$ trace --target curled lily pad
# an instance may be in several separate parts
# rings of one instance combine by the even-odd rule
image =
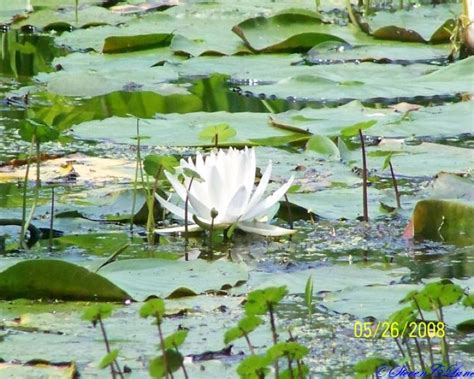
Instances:
[[[20,262],[0,273],[0,294],[3,299],[14,299],[19,298],[38,299],[43,298],[50,299],[83,300],[121,301],[132,298],[127,293],[107,279],[84,268],[68,262],[57,260],[42,259]]]
[[[424,239],[430,239],[436,241],[441,241],[463,245],[468,245],[474,243],[474,207],[472,203],[456,201],[438,200],[422,200],[417,203],[413,215],[413,230],[415,238]]]
[[[326,41],[333,41],[346,42],[335,33],[343,31],[336,26],[324,23],[318,15],[306,13],[287,11],[268,18],[264,17],[259,17],[248,19],[234,26],[232,30],[241,38],[248,47],[254,51],[259,53],[306,52],[314,46]]]
[[[436,6],[424,6],[414,7],[409,10],[398,10],[394,12],[380,11],[368,21],[369,33],[376,38],[394,40],[409,42],[424,42],[437,43],[450,42],[451,33],[455,26],[455,20],[452,15],[461,13],[461,9],[460,4],[440,4]]]

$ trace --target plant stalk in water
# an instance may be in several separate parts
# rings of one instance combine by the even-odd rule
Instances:
[[[188,235],[188,218],[189,198],[189,192],[191,188],[194,179],[194,175],[192,178],[191,176],[190,182],[188,186],[187,191],[185,203],[184,214],[185,235],[185,259],[187,262],[189,258],[188,253],[189,236]]]
[[[160,347],[162,351],[163,357],[163,362],[165,373],[165,378],[169,378],[169,371],[168,366],[169,368],[166,351],[165,347],[163,334],[161,326],[161,319],[159,315],[157,313],[156,317],[156,321],[160,342]]]
[[[434,362],[433,349],[430,335],[431,334],[427,333],[427,340],[428,348],[430,356],[430,366],[433,366]],[[416,298],[413,298],[413,301],[418,311],[418,313],[422,322],[426,323],[424,316]]]
[[[110,345],[103,322],[102,318],[99,314],[97,317],[97,321],[99,324],[106,348],[107,354],[111,353]],[[116,359],[115,359],[111,365],[110,366],[112,378],[116,378],[117,376],[122,379],[124,378],[124,376]]]
[[[136,140],[137,138],[136,151],[136,161],[135,176],[133,189],[132,206],[130,220],[130,227],[131,237],[133,237],[133,233],[134,221],[136,202],[137,195],[138,179],[138,175],[140,171],[142,184],[144,183],[141,155],[141,144],[139,124],[140,119],[137,119],[136,128],[137,133]]]
[[[26,219],[26,205],[27,191],[29,175],[32,159],[34,145],[35,143],[35,136],[33,135],[28,156],[23,186],[22,207],[22,223],[20,235],[20,248],[25,248],[25,236],[27,228]]]
[[[397,208],[401,209],[400,197],[397,182],[393,168],[393,166],[391,162],[389,162],[389,166],[391,174],[393,185],[395,193]]]
[[[26,246],[24,242],[25,234],[30,224],[35,213],[39,197],[39,189],[41,184],[40,179],[40,166],[41,162],[40,155],[40,143],[38,139],[34,136],[32,140],[30,152],[26,171],[25,176],[24,190],[23,197],[23,211],[22,215],[23,225],[21,232],[20,241],[20,245],[23,249]],[[32,159],[32,154],[33,146],[36,146],[36,177],[34,191],[34,195],[32,207],[29,214],[25,220],[26,210],[26,191],[29,173],[29,167],[31,164]]]
[[[450,366],[449,353],[449,349],[446,337],[446,333],[443,334],[441,341],[441,351],[443,360],[443,364]],[[436,313],[438,317],[438,320],[444,324],[444,318],[441,304],[438,304],[438,309],[435,308]]]
[[[368,201],[367,184],[368,186],[367,179],[367,166],[365,146],[364,137],[361,129],[359,129],[359,134],[361,146],[362,154],[362,160],[363,190],[363,219],[366,223],[367,222],[369,221],[368,210]]]
[[[155,232],[154,234],[155,223],[154,214],[155,196],[158,186],[158,181],[162,171],[162,166],[160,166],[154,181],[151,192],[149,192],[147,200],[148,215],[147,222],[147,239],[149,247],[155,245]]]
[[[278,335],[276,329],[275,317],[274,312],[273,305],[272,303],[268,303],[268,309],[270,321],[272,336],[273,343],[275,346],[278,342]],[[275,372],[275,379],[279,379],[279,367],[278,360],[276,360],[274,364]]]
[[[213,240],[214,222],[215,219],[218,215],[218,213],[216,209],[214,207],[211,211],[211,222],[209,232],[209,241],[208,243],[209,253],[212,257],[213,251]]]
[[[51,202],[50,219],[49,232],[48,251],[52,253],[53,241],[53,236],[54,216],[55,197],[54,188],[54,187],[52,187],[51,192]]]

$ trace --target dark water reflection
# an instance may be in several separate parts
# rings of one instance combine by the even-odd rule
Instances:
[[[51,63],[54,58],[65,54],[65,51],[54,46],[53,37],[45,34],[34,34],[22,33],[17,30],[12,30],[0,33],[1,44],[0,65],[0,74],[4,76],[10,76],[22,81],[39,73],[52,71]]]

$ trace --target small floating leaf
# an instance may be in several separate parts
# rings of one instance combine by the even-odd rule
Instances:
[[[199,138],[205,140],[211,140],[212,143],[216,143],[216,137],[218,142],[223,142],[236,135],[236,130],[225,123],[220,124],[211,125],[203,129],[199,134]]]
[[[247,301],[245,305],[245,310],[247,315],[262,315],[267,313],[270,306],[274,306],[278,304],[287,294],[288,290],[286,286],[282,286],[280,287],[270,287],[260,290],[256,290],[249,293]]]
[[[103,369],[111,365],[115,360],[118,357],[119,351],[120,350],[117,349],[113,350],[102,358],[101,362],[99,364],[99,368]]]

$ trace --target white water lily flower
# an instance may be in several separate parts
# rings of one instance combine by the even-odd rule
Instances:
[[[221,149],[217,153],[213,152],[205,158],[198,152],[195,164],[190,158],[186,162],[183,158],[174,176],[165,170],[166,176],[176,192],[184,203],[189,196],[188,207],[188,221],[192,222],[194,214],[201,223],[212,224],[211,210],[218,211],[213,223],[215,228],[224,229],[234,224],[243,231],[269,236],[276,236],[294,233],[294,230],[285,229],[266,223],[270,209],[282,198],[293,182],[293,177],[285,184],[268,197],[262,198],[269,182],[272,166],[271,160],[261,178],[259,184],[255,187],[256,162],[255,149],[246,147],[243,151],[231,148],[226,151]],[[160,202],[163,206],[179,218],[184,219],[185,210],[157,195]],[[161,233],[184,232],[186,228],[184,226],[156,230]],[[189,187],[192,177],[186,175],[186,168],[199,174],[202,180],[194,179],[188,192]],[[187,227],[189,231],[200,230],[199,226],[193,223]],[[178,178],[179,171],[184,174],[184,184]]]

